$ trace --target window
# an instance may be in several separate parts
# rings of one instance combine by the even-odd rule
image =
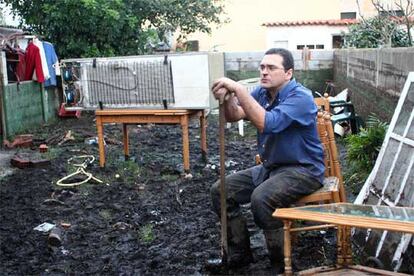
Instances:
[[[322,44],[317,44],[315,45],[311,44],[313,45],[299,45],[295,46],[297,47],[297,50],[303,50],[306,46],[309,49],[324,49],[324,45]]]
[[[406,206],[412,206],[414,198],[413,194],[414,172],[414,122],[413,118],[414,100],[414,73],[410,73],[400,95],[399,100],[377,159],[370,176],[365,183],[355,202],[359,204],[367,202],[373,205]],[[380,233],[366,232],[364,236],[358,233],[359,240],[358,245],[371,252],[386,252],[389,257],[383,258],[382,261],[392,263],[392,269],[397,270],[403,260],[395,262],[392,260],[393,256],[409,256],[409,250],[403,251],[411,246],[410,239],[403,239],[400,234],[393,236],[389,232],[386,237]],[[384,239],[396,241],[388,245],[381,241]],[[369,237],[370,244],[367,248],[365,242]]]
[[[186,51],[199,51],[199,41],[197,40],[189,40],[185,42],[185,47]]]
[[[389,10],[387,11],[381,11],[378,13],[382,16],[395,16],[400,17],[404,16],[404,12],[401,10]]]
[[[340,18],[343,19],[356,19],[356,12],[341,12],[340,14]]]
[[[287,50],[288,46],[288,41],[286,40],[276,40],[278,41],[273,41],[273,47],[276,48],[286,48]]]
[[[332,48],[342,48],[343,44],[343,37],[340,35],[333,35],[332,40]]]

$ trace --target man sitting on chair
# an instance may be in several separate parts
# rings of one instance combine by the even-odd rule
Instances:
[[[260,79],[261,85],[249,94],[244,86],[227,78],[220,78],[214,82],[212,90],[216,99],[222,98],[228,94],[224,103],[226,121],[233,122],[243,119],[248,119],[257,129],[258,150],[261,158],[262,164],[238,172],[226,177],[228,229],[228,266],[232,267],[248,264],[253,260],[246,223],[240,212],[240,205],[250,203],[255,222],[263,230],[272,267],[278,272],[283,271],[283,223],[272,217],[272,213],[278,208],[287,207],[302,197],[312,193],[321,188],[325,171],[322,146],[318,135],[316,123],[317,108],[314,102],[311,91],[296,82],[293,76],[294,64],[292,55],[287,49],[273,48],[266,52],[260,64]],[[220,197],[219,180],[211,188],[212,203],[215,212],[220,216]],[[219,267],[225,265],[218,263]]]

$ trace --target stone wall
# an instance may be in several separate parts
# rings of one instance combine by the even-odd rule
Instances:
[[[345,88],[349,89],[351,99],[358,113],[364,118],[373,113],[383,120],[389,122],[392,117],[407,76],[410,71],[414,71],[414,48],[355,49],[343,49],[334,51],[334,81],[337,86],[336,91],[338,92]]]

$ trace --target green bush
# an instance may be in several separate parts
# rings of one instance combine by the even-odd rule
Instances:
[[[344,175],[345,179],[345,182],[352,192],[352,193],[357,194],[371,171],[374,165],[384,139],[388,126],[388,124],[379,120],[375,115],[370,115],[366,123],[366,128],[362,128],[358,134],[351,135],[345,138],[345,144],[347,151],[347,155],[346,159],[347,163],[347,168]]]
[[[381,16],[376,16],[360,23],[360,24],[351,25],[349,28],[349,32],[345,35],[345,47],[368,48],[376,48],[387,45],[389,38],[391,43],[390,47],[409,47],[410,44],[407,31],[403,29],[398,28],[396,22],[387,17]]]

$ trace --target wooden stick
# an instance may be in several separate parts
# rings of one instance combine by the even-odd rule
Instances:
[[[224,101],[220,101],[219,106],[219,138],[220,146],[219,144],[220,160],[220,195],[221,217],[221,237],[222,255],[222,259],[223,263],[227,263],[228,251],[227,228],[227,209],[226,198],[225,175],[225,125],[226,123],[224,111]]]

